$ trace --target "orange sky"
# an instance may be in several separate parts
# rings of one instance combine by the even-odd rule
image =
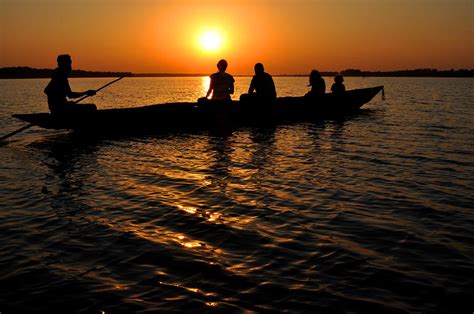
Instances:
[[[305,73],[314,68],[324,71],[337,71],[349,68],[369,70],[389,70],[423,68],[451,69],[474,68],[474,0],[254,0],[248,1],[160,0],[0,0],[0,42],[1,46],[0,67],[13,66],[28,66],[40,68],[55,68],[55,58],[60,52],[73,55],[73,67],[88,70],[177,73],[209,73],[214,71],[217,60],[225,57],[229,63],[229,72],[235,74],[251,74],[254,62],[263,62],[268,71],[274,74],[288,74]],[[222,48],[216,51],[203,51],[198,43],[198,37],[205,30],[215,30],[222,34]]]

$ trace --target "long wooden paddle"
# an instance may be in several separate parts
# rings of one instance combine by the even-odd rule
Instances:
[[[95,91],[97,92],[116,82],[124,78],[125,77],[121,77],[117,79],[111,82],[110,82],[98,89]],[[87,98],[91,96],[92,95],[86,95],[82,97],[76,101],[73,102],[76,104]]]
[[[0,142],[1,142],[10,137],[27,129],[32,128],[30,127],[34,126],[33,124],[29,124],[27,125],[22,127],[0,138]]]
[[[30,128],[34,126],[34,124],[29,124],[27,125],[22,127],[12,132],[11,132],[4,136],[0,137],[0,142],[1,142],[10,137],[14,135]],[[96,90],[96,92],[97,92],[118,81],[124,78],[125,77],[121,77],[117,79],[111,82],[110,82]],[[86,95],[74,102],[76,104],[88,97],[90,97],[90,95]]]

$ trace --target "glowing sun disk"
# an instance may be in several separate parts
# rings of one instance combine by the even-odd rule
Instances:
[[[221,47],[222,43],[222,38],[220,34],[218,32],[214,31],[209,31],[202,34],[199,39],[200,44],[202,48],[206,51],[215,51],[219,49]]]

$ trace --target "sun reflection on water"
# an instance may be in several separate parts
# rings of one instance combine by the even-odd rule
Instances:
[[[136,224],[122,221],[110,222],[102,222],[98,221],[95,223],[101,223],[109,228],[117,230],[123,233],[129,233],[141,238],[146,239],[155,243],[162,245],[178,244],[182,247],[189,249],[194,249],[198,248],[205,251],[209,255],[215,255],[216,258],[224,252],[222,250],[208,243],[203,240],[193,239],[189,236],[166,229],[166,227],[159,226],[151,227],[147,224]],[[116,285],[116,288],[120,290],[127,288],[124,286]]]
[[[182,235],[178,235],[177,238],[176,242],[177,242],[184,247],[189,248],[193,248],[205,246],[202,242],[190,240],[186,238],[186,237]]]
[[[220,218],[220,214],[214,213],[212,213],[201,208],[199,208],[191,206],[186,206],[178,204],[176,207],[181,210],[188,213],[205,219],[210,222],[212,222],[216,221]]]
[[[200,88],[202,92],[203,96],[205,95],[209,87],[210,82],[210,78],[209,76],[205,76],[201,78],[201,81]]]
[[[128,290],[129,288],[130,287],[120,284],[115,284],[113,287],[114,290]]]
[[[160,280],[159,284],[165,286],[169,286],[179,288],[196,294],[200,294],[207,297],[216,297],[216,294],[211,292],[205,292],[200,289],[192,287],[187,287],[184,285],[188,282],[178,283],[169,283],[161,281]],[[189,278],[188,280],[190,281],[195,278]]]

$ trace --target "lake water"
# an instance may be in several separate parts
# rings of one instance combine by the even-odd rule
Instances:
[[[347,89],[385,85],[386,101],[378,95],[358,114],[339,121],[330,120],[289,124],[268,128],[242,128],[225,137],[202,132],[189,134],[161,134],[118,138],[80,139],[66,132],[33,128],[17,135],[0,148],[0,313],[59,311],[85,313],[150,312],[165,311],[218,312],[265,311],[360,313],[421,312],[470,312],[474,311],[474,79],[416,78],[346,78]],[[208,78],[126,78],[91,98],[99,108],[140,106],[154,103],[195,100],[205,94]],[[9,116],[13,114],[47,111],[43,89],[49,80],[0,80],[0,136],[25,124]],[[280,96],[301,95],[307,91],[307,77],[274,78]],[[73,90],[95,89],[113,79],[70,79]],[[237,77],[236,96],[246,91],[250,78]]]

